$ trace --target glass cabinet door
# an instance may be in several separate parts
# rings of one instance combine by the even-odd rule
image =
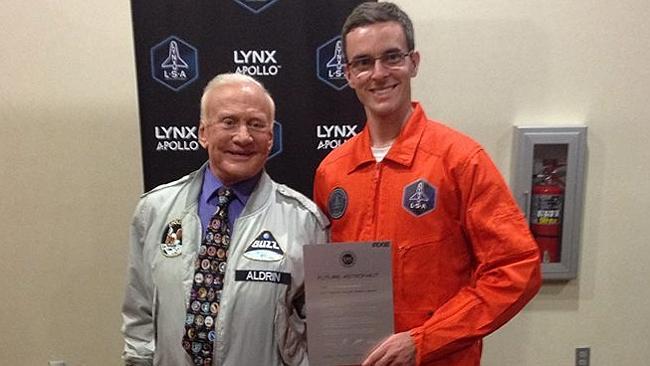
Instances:
[[[577,277],[577,267],[580,229],[582,218],[582,206],[586,126],[577,127],[516,127],[513,183],[513,192],[528,221],[532,233],[540,249],[543,275],[544,279],[566,280]]]

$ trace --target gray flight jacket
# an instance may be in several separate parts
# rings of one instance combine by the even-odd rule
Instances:
[[[304,278],[302,246],[311,243],[324,243],[328,241],[328,220],[311,201],[296,191],[275,182],[264,171],[242,213],[234,222],[219,310],[215,323],[216,338],[214,346],[213,365],[228,366],[259,365],[308,365],[306,350],[306,328],[304,310]],[[194,275],[194,264],[202,237],[202,229],[198,212],[198,201],[205,164],[202,168],[174,182],[160,186],[143,195],[134,213],[130,235],[131,248],[128,267],[128,280],[122,311],[125,345],[122,357],[126,365],[187,366],[193,365],[190,357],[182,347],[185,317]],[[259,240],[265,231],[271,234],[275,251],[272,256],[264,256]],[[180,239],[171,243],[167,240],[173,221],[182,228]]]

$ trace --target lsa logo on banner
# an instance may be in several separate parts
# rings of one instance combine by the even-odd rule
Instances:
[[[151,60],[152,77],[157,81],[171,89],[177,91],[193,82],[198,76],[198,53],[196,49],[188,43],[181,39],[175,36],[170,37],[156,45],[150,50]]]
[[[265,10],[269,7],[278,0],[235,0],[235,2],[254,13],[257,14]]]
[[[316,52],[317,75],[320,80],[337,90],[343,90],[347,85],[347,80],[345,79],[344,70],[345,62],[343,54],[341,37],[337,36],[319,47]]]

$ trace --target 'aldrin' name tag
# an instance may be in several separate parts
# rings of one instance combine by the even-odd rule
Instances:
[[[280,283],[290,285],[291,281],[291,274],[286,272],[282,272],[262,270],[235,270],[235,281],[246,281],[263,282]]]

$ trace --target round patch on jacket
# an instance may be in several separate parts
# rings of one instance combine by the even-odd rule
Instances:
[[[334,219],[338,219],[342,217],[347,209],[348,201],[348,196],[345,190],[340,187],[336,187],[330,194],[328,200],[328,210],[330,217]]]
[[[423,179],[420,179],[406,186],[403,191],[402,205],[404,209],[411,213],[413,215],[417,217],[424,215],[436,209],[436,188]]]

